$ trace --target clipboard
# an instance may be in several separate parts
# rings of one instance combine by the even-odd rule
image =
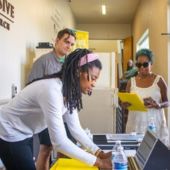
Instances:
[[[145,106],[143,101],[140,97],[140,96],[135,93],[126,93],[118,92],[118,95],[121,101],[124,102],[128,102],[132,105],[128,107],[128,110],[131,111],[141,111],[146,112],[147,110],[147,108]]]

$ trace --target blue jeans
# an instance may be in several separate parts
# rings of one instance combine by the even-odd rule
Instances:
[[[0,157],[7,170],[36,170],[35,165],[33,159],[32,142],[32,138],[29,138],[22,141],[14,142],[8,142],[1,139],[0,140]]]

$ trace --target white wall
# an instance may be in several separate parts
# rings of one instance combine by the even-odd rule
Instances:
[[[81,30],[88,31],[89,33],[89,39],[92,40],[117,40],[126,38],[130,36],[131,36],[131,25],[129,24],[77,24],[77,28]]]
[[[102,64],[102,68],[98,81],[97,79],[96,88],[101,89],[109,89],[113,88],[112,89],[116,87],[116,54],[113,52],[108,53],[100,52],[101,53],[96,53],[99,57],[100,60]]]
[[[118,47],[117,40],[89,40],[89,48],[95,52],[113,52],[113,51],[117,53],[118,51]]]
[[[94,89],[92,93],[92,96],[84,95],[83,96],[83,108],[80,112],[79,114],[80,120],[81,123],[83,128],[88,128],[90,129],[92,133],[115,133],[115,128],[116,124],[115,120],[115,113],[113,105],[113,89],[109,89],[103,88],[105,89]]]
[[[52,42],[58,30],[65,27],[74,28],[75,26],[75,22],[71,11],[68,5],[68,1],[62,0],[35,0],[37,1],[24,0],[20,1],[16,0],[8,0],[14,7],[14,23],[11,23],[11,28],[9,31],[0,26],[0,78],[1,82],[0,89],[0,100],[12,97],[11,96],[11,86],[13,82],[17,86],[19,90],[24,86],[25,80],[25,73],[27,65],[31,62],[34,55],[34,50],[38,43],[39,42],[44,41],[48,42]],[[5,20],[1,15],[0,17]]]
[[[168,45],[167,36],[162,36],[161,33],[167,32],[167,16],[168,4],[167,0],[141,0],[135,16],[134,19],[132,29],[133,33],[134,51],[135,54],[136,48],[136,44],[140,38],[146,30],[147,29],[149,29],[149,44],[155,55],[153,69],[153,71],[163,76],[167,82],[168,64],[167,49]]]

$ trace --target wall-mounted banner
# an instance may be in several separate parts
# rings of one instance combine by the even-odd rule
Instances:
[[[9,2],[6,0],[0,0],[0,27],[3,27],[5,29],[10,30],[11,23],[14,23],[15,11],[14,11],[15,9],[13,5]]]

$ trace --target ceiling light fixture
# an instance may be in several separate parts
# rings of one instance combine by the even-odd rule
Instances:
[[[106,15],[106,5],[102,5],[101,8],[102,6],[102,15]]]

